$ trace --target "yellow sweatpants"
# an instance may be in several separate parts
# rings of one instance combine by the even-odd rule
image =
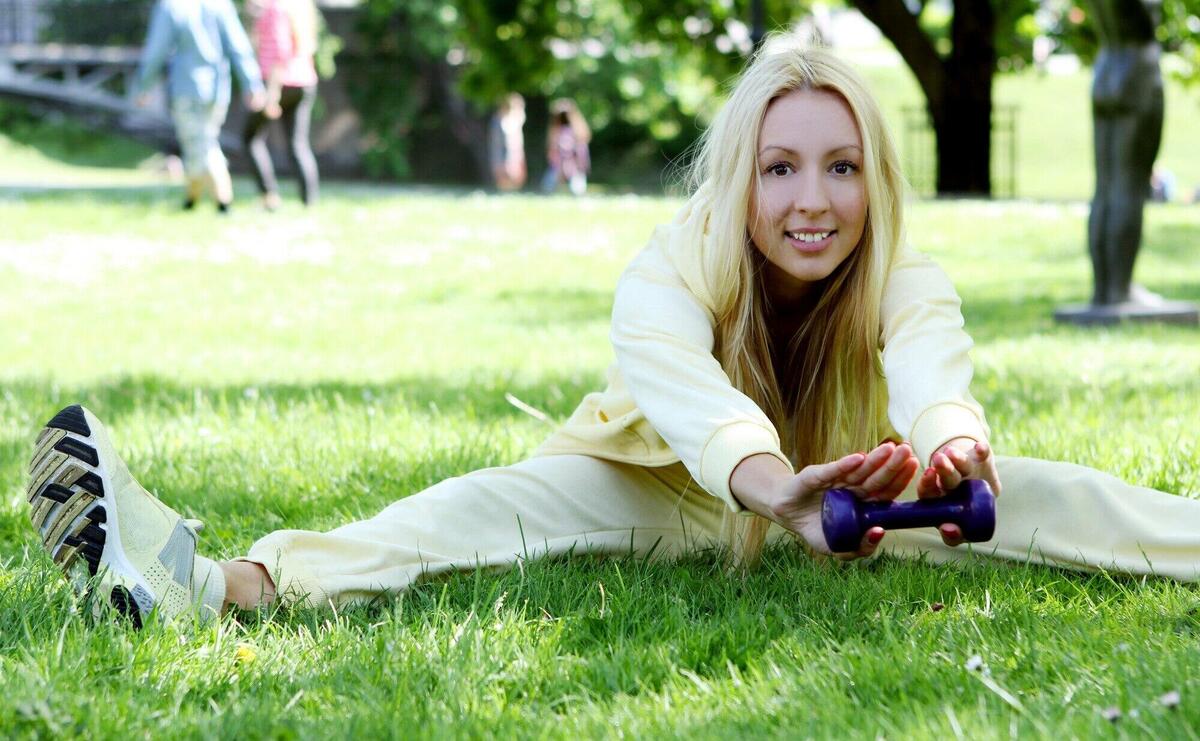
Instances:
[[[289,530],[271,533],[254,544],[246,559],[263,565],[275,580],[281,599],[317,605],[370,599],[382,593],[401,591],[422,579],[454,570],[509,566],[521,559],[568,553],[591,553],[675,556],[719,544],[724,504],[697,487],[681,464],[651,469],[575,455],[537,457],[506,467],[487,469],[444,481],[394,503],[374,517],[323,533]],[[1135,574],[1156,574],[1183,580],[1200,579],[1200,502],[1124,483],[1115,477],[1081,466],[1030,459],[998,457],[998,468],[1005,489],[997,502],[997,528],[992,540],[971,545],[972,551],[1009,559],[1091,570],[1101,568]],[[880,549],[904,556],[926,555],[932,562],[948,561],[968,555],[968,547],[946,548],[933,528],[889,531]],[[772,535],[786,535],[777,525]]]

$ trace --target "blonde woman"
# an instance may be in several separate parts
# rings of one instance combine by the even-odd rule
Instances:
[[[67,571],[77,566],[118,609],[140,622],[154,612],[167,617],[198,608],[211,613],[278,600],[324,605],[366,600],[451,570],[510,565],[519,559],[582,551],[674,555],[722,544],[744,564],[759,559],[764,541],[789,535],[815,552],[828,552],[818,521],[822,492],[833,486],[850,487],[863,498],[936,497],[966,479],[985,479],[998,497],[996,536],[976,549],[1003,558],[1195,579],[1200,558],[1200,503],[1127,484],[1096,471],[1068,464],[994,456],[982,410],[969,391],[971,339],[963,332],[958,297],[941,269],[902,243],[902,182],[893,145],[874,100],[853,70],[826,51],[766,48],[747,69],[705,138],[694,172],[694,194],[672,222],[659,228],[616,287],[611,336],[617,359],[605,391],[588,395],[565,425],[527,461],[457,477],[395,502],[373,518],[325,532],[275,531],[255,543],[245,558],[219,563],[195,554],[194,527],[136,485],[93,413],[71,406],[47,425],[34,456],[30,493],[34,520],[50,553]],[[943,561],[962,557],[962,532],[948,523],[935,530],[898,530],[885,536],[892,552]],[[886,534],[872,527],[847,559],[873,555]]]
[[[527,169],[524,146],[523,128],[526,120],[525,103],[523,96],[514,92],[503,96],[496,112],[490,120],[488,128],[488,156],[494,184],[499,191],[511,191],[520,190],[525,184],[527,177]]]

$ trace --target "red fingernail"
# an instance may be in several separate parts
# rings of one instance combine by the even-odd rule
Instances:
[[[868,541],[873,545],[878,544],[882,539],[885,533],[881,531],[874,531],[869,533],[868,534]]]

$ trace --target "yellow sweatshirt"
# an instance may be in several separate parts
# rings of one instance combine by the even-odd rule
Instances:
[[[608,371],[606,391],[588,394],[565,424],[538,448],[537,455],[580,454],[647,466],[663,466],[682,461],[698,484],[738,513],[744,509],[729,490],[729,479],[736,465],[749,456],[768,452],[791,466],[772,423],[754,402],[734,387],[714,355],[714,303],[703,279],[699,255],[707,235],[704,199],[696,196],[666,225],[657,228],[647,246],[626,268],[616,287],[610,334],[617,361]],[[961,302],[946,274],[930,259],[905,247],[898,254],[882,295],[880,343],[888,393],[888,418],[895,430],[910,441],[925,466],[936,449],[953,438],[987,439],[988,431],[982,408],[968,391],[973,369],[968,353],[974,343],[963,329]]]

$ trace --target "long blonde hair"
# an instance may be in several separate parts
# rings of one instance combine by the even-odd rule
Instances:
[[[797,469],[875,446],[889,431],[886,419],[886,393],[880,359],[880,306],[886,277],[902,238],[902,202],[904,185],[895,148],[880,111],[865,82],[844,62],[824,49],[783,46],[774,38],[757,54],[734,86],[729,99],[704,135],[690,173],[691,189],[708,193],[708,235],[701,247],[704,280],[714,301],[716,345],[714,352],[734,386],[756,402],[777,428],[783,448]],[[779,96],[798,89],[828,90],[841,96],[848,104],[862,137],[868,214],[862,240],[848,258],[824,281],[811,311],[785,347],[773,347],[767,321],[771,311],[763,285],[762,258],[750,242],[747,225],[748,203],[756,192],[758,137],[768,105]],[[765,518],[727,516],[725,531],[734,554],[744,565],[757,562],[770,523]],[[786,368],[782,378],[775,368]]]
[[[318,46],[321,20],[319,12],[313,0],[285,0],[283,6],[288,16],[297,48],[298,53],[310,56],[315,54]]]

